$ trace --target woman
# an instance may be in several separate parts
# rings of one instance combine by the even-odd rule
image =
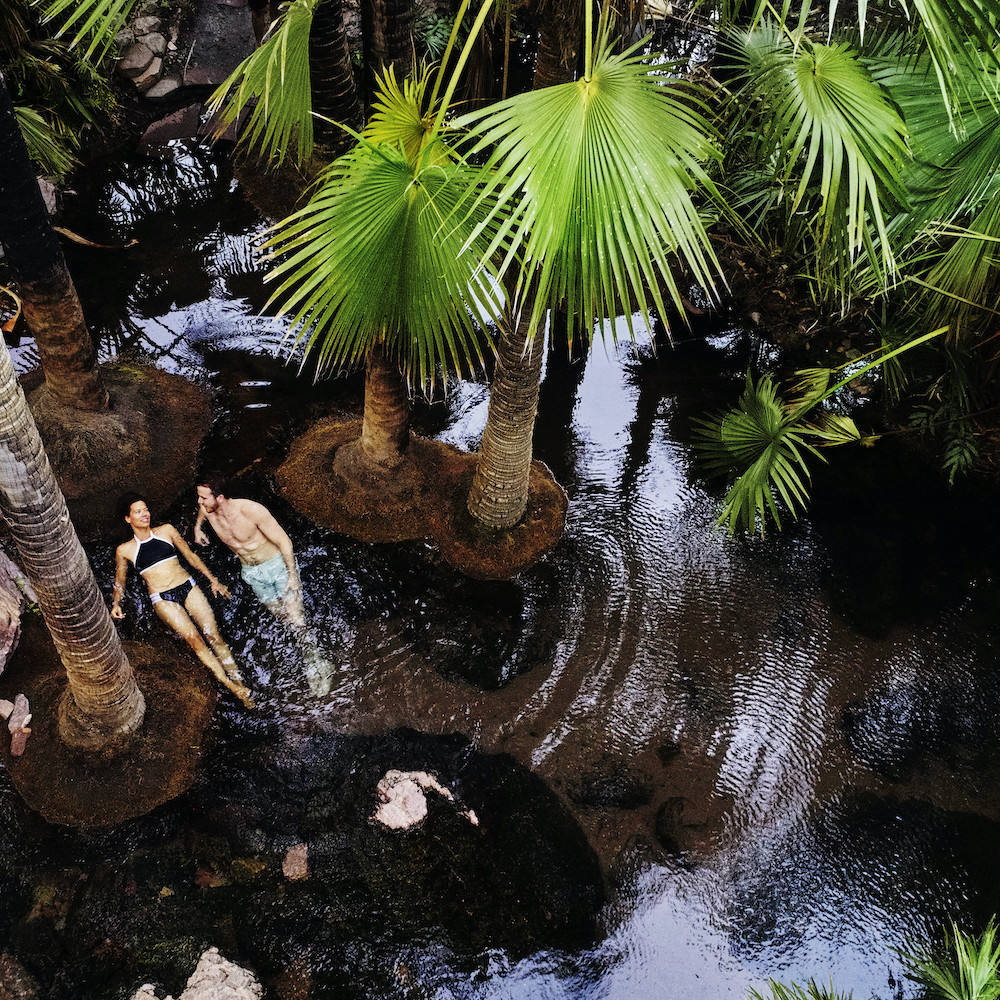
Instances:
[[[117,619],[125,618],[121,606],[129,563],[135,566],[146,583],[156,614],[185,640],[217,679],[249,709],[254,705],[229,648],[219,633],[215,617],[207,598],[181,564],[177,554],[208,579],[213,593],[229,598],[228,588],[222,586],[171,524],[162,524],[154,531],[150,528],[151,518],[145,499],[139,493],[127,493],[119,500],[119,512],[133,531],[133,538],[118,546],[116,553],[116,569],[111,616]]]

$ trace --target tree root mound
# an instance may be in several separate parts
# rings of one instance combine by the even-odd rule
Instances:
[[[153,511],[163,511],[193,480],[198,449],[210,426],[210,407],[206,391],[183,378],[148,366],[120,361],[101,366],[101,375],[112,402],[107,412],[90,413],[66,407],[52,398],[37,371],[23,378],[31,409],[78,534],[83,542],[106,536],[117,523],[116,504],[119,494],[133,488],[145,494]]]
[[[202,739],[216,701],[216,691],[208,672],[195,660],[177,659],[171,649],[159,650],[145,644],[125,643],[126,651],[146,701],[146,715],[138,732],[114,739],[100,751],[85,751],[65,745],[59,737],[59,707],[68,683],[62,664],[39,615],[26,618],[20,651],[0,679],[0,696],[12,701],[17,693],[26,694],[32,713],[31,734],[22,757],[11,757],[9,739],[0,735],[0,759],[24,802],[50,823],[87,828],[109,827],[144,814],[183,793],[193,783],[202,754]]]
[[[362,421],[327,418],[317,422],[293,442],[288,455],[275,474],[285,499],[298,511],[316,523],[366,542],[386,542],[419,539],[432,539],[447,562],[469,577],[487,580],[508,580],[529,567],[555,546],[563,533],[568,497],[542,462],[532,462],[527,513],[520,523],[509,531],[483,528],[467,513],[466,502],[478,457],[447,443],[422,438],[412,433],[405,461],[384,478],[375,476],[346,479],[334,471],[338,449],[358,439]]]

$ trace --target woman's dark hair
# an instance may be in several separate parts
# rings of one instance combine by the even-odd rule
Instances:
[[[128,517],[132,505],[137,502],[148,503],[145,496],[135,491],[130,491],[121,495],[117,502],[117,508],[120,520]]]

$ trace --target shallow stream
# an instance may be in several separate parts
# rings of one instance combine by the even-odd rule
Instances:
[[[771,978],[827,981],[858,998],[913,997],[899,953],[938,941],[949,916],[975,931],[1000,907],[997,615],[1000,605],[995,495],[947,489],[891,444],[839,456],[815,473],[815,503],[809,515],[760,541],[732,540],[714,525],[721,493],[699,475],[690,446],[690,418],[735,397],[754,344],[724,324],[653,352],[647,343],[597,346],[586,364],[549,366],[540,406],[535,450],[569,492],[566,537],[545,561],[509,584],[463,579],[423,544],[366,545],[312,525],[285,505],[265,476],[249,480],[294,537],[309,611],[325,646],[324,684],[311,684],[297,649],[239,582],[234,558],[216,544],[206,558],[236,595],[216,610],[260,706],[252,715],[221,697],[200,782],[180,800],[106,835],[53,830],[26,814],[0,772],[4,887],[10,901],[0,938],[56,999],[124,998],[145,981],[177,995],[205,946],[261,974],[272,997],[595,998],[741,999]],[[137,351],[214,389],[216,420],[202,463],[236,473],[284,445],[310,417],[360,405],[357,377],[313,383],[284,361],[281,329],[259,314],[267,299],[252,247],[265,225],[245,204],[223,158],[178,142],[163,157],[136,161],[81,188],[66,223],[97,243],[139,242],[130,251],[75,251],[72,265],[103,352]],[[393,834],[372,825],[376,783],[389,768],[429,771],[454,793],[455,803],[430,793],[428,818],[420,830]],[[487,386],[461,381],[438,403],[417,407],[417,430],[472,449],[485,422]],[[110,588],[114,542],[87,546],[102,585]],[[308,845],[309,877],[290,879],[281,864],[294,844]],[[145,603],[128,634],[170,643]],[[192,496],[161,515],[189,531],[195,515]],[[14,352],[22,370],[33,362],[30,343]]]

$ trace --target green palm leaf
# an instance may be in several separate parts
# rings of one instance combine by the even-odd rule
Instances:
[[[737,106],[747,109],[737,122],[744,129],[749,115],[765,114],[765,125],[751,138],[750,149],[757,163],[773,163],[777,181],[792,188],[790,210],[794,213],[814,189],[818,195],[816,239],[825,265],[833,271],[832,284],[846,288],[844,277],[858,252],[865,253],[887,282],[895,267],[886,220],[908,203],[901,172],[909,157],[906,127],[899,113],[846,44],[824,45],[800,38],[795,45],[774,26],[765,25],[751,33],[730,36],[727,45],[734,63],[745,83],[735,98]]]
[[[434,70],[427,66],[421,66],[414,77],[405,79],[401,85],[396,79],[394,67],[390,64],[377,78],[376,93],[369,121],[363,132],[364,137],[375,146],[385,143],[402,149],[409,162],[416,162],[433,133],[433,125],[437,108],[430,104],[428,94],[434,83]],[[441,142],[436,149],[443,160],[454,159],[451,149]]]
[[[794,517],[798,508],[804,509],[807,497],[808,472],[804,455],[822,456],[807,439],[814,429],[791,419],[771,376],[765,374],[756,384],[748,372],[745,389],[736,407],[709,418],[695,420],[694,441],[701,451],[708,474],[735,474],[736,478],[725,499],[719,523],[728,523],[730,533],[741,531],[753,532],[759,523],[763,535],[768,513],[780,529],[781,523],[776,497],[780,498]]]
[[[605,27],[601,26],[591,78],[523,94],[460,118],[455,125],[469,128],[474,154],[489,151],[484,199],[493,198],[510,213],[489,250],[496,251],[502,239],[524,254],[517,284],[521,291],[538,280],[530,327],[537,331],[549,306],[564,304],[572,323],[591,331],[596,319],[625,314],[631,328],[631,315],[636,309],[647,319],[651,303],[664,315],[663,286],[678,309],[682,300],[670,264],[679,254],[697,281],[710,290],[718,267],[694,199],[695,190],[711,194],[715,188],[703,165],[718,154],[695,89],[669,80],[632,49],[614,54]],[[503,266],[514,262],[511,249]]]
[[[953,921],[947,937],[948,949],[954,952],[954,959],[944,959],[926,954],[902,955],[909,968],[909,975],[926,989],[929,996],[938,1000],[995,1000],[1000,994],[1000,943],[997,938],[997,929],[994,917],[978,938],[964,934]]]
[[[14,111],[17,122],[29,151],[31,157],[49,177],[60,178],[67,174],[77,162],[65,137],[54,128],[49,121],[33,109],[15,106]]]
[[[290,156],[300,166],[311,156],[313,147],[312,100],[309,72],[309,37],[314,9],[320,0],[294,0],[269,38],[235,69],[228,79],[217,88],[206,106],[216,117],[215,135],[220,137],[246,108],[251,108],[249,119],[239,138],[240,146],[256,149],[271,162],[282,163]]]
[[[272,298],[293,321],[296,340],[318,355],[319,368],[356,363],[375,343],[384,343],[410,380],[433,386],[439,364],[463,371],[482,361],[479,330],[495,322],[504,309],[504,296],[496,271],[484,251],[495,235],[495,226],[488,226],[474,239],[470,235],[482,217],[482,209],[473,210],[475,172],[461,166],[410,162],[399,150],[386,145],[374,148],[365,144],[326,168],[308,205],[278,225],[267,246],[280,261],[267,277],[279,284]]]
[[[55,22],[57,36],[71,34],[71,46],[85,45],[84,56],[88,59],[96,55],[99,62],[104,58],[115,41],[115,37],[127,24],[138,4],[138,0],[35,0],[34,6],[40,7],[42,23]]]

